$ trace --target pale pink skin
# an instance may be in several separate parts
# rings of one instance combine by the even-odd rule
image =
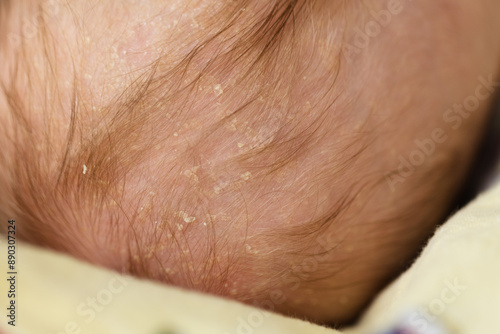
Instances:
[[[200,143],[194,155],[183,154],[189,146],[250,94],[235,87],[234,74],[223,67],[200,81],[196,100],[181,122],[157,121],[154,126],[164,127],[166,134],[140,166],[133,166],[121,193],[120,211],[109,202],[106,209],[120,217],[116,238],[110,243],[106,236],[117,226],[100,223],[101,234],[80,226],[96,218],[91,202],[74,204],[80,218],[67,239],[80,239],[97,253],[80,246],[62,247],[57,240],[40,240],[26,232],[26,239],[117,270],[126,270],[130,256],[124,252],[131,236],[123,216],[134,216],[146,237],[166,222],[180,231],[190,225],[186,248],[170,248],[172,235],[161,235],[158,244],[139,244],[151,278],[184,287],[214,293],[319,322],[348,321],[358,314],[380,288],[411,259],[447,210],[464,177],[481,132],[493,94],[477,77],[499,81],[500,37],[500,2],[493,0],[453,0],[402,1],[399,7],[392,1],[352,1],[339,7],[334,1],[324,1],[312,7],[309,20],[296,34],[295,41],[300,47],[293,58],[305,74],[289,94],[289,85],[273,85],[279,76],[256,78],[253,87],[274,89],[271,97],[263,95],[248,117],[225,125],[222,131]],[[46,159],[61,160],[65,145],[74,75],[81,90],[81,122],[87,130],[98,113],[136,79],[137,71],[166,53],[164,67],[183,58],[214,28],[198,16],[222,7],[223,0],[171,1],[74,0],[47,16],[48,27],[58,46],[53,56],[57,61],[56,79],[61,106],[51,111],[53,156]],[[337,100],[316,131],[317,140],[301,155],[269,179],[256,166],[270,164],[274,156],[263,156],[247,165],[233,163],[224,168],[226,161],[264,143],[263,136],[276,133],[279,124],[270,119],[252,122],[252,114],[283,115],[289,110],[274,104],[269,114],[260,109],[266,101],[290,100],[295,113],[289,122],[304,130],[338,96]],[[18,92],[39,92],[30,98],[34,135],[43,138],[43,109],[41,101],[46,84],[43,48],[45,41],[34,36],[25,47],[30,69],[41,76],[31,80],[31,91],[20,80]],[[307,234],[307,224],[328,214],[349,191],[356,193],[349,207],[319,235],[303,240],[271,234],[288,228]],[[418,159],[416,139],[432,150],[414,171],[388,176],[404,160]],[[13,190],[8,177],[2,175],[0,187],[10,190],[2,194],[2,218],[23,211],[12,202]],[[374,25],[379,12],[393,12],[381,28],[370,32],[367,45],[361,44],[357,31]],[[1,40],[8,46],[0,51],[2,82],[13,80],[3,69],[13,63],[12,42]],[[38,0],[17,2],[12,11],[28,19],[37,13]],[[209,49],[194,61],[187,76],[195,76],[217,50]],[[447,110],[475,95],[480,103],[472,112],[452,112]],[[203,272],[208,250],[215,248],[220,271]],[[248,18],[257,18],[267,5],[250,3],[244,11]],[[219,244],[205,239],[207,227],[229,237]],[[12,125],[4,97],[0,94],[0,116],[3,124]],[[1,28],[22,33],[22,19],[14,17]],[[293,77],[291,62],[277,60],[284,80]],[[187,199],[174,198],[165,219],[165,203],[171,200],[172,189],[174,184]],[[2,170],[14,169],[13,153],[5,150]],[[91,177],[94,168],[83,160],[74,170]],[[236,34],[245,27],[245,17],[231,29]],[[283,146],[276,153],[285,157],[290,147]],[[332,92],[329,85],[336,74],[337,80]],[[162,265],[146,260],[157,256]],[[230,269],[222,280],[221,272]],[[245,199],[243,205],[235,194]]]

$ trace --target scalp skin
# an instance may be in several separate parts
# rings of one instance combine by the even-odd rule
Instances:
[[[15,45],[4,38],[1,56],[7,60],[1,79],[0,114],[6,150],[2,151],[1,218],[12,217],[25,223],[20,232],[25,240],[68,253],[90,262],[146,278],[228,297],[313,321],[343,323],[354,318],[378,290],[414,256],[436,224],[443,218],[466,172],[487,114],[489,99],[485,99],[461,127],[452,131],[442,117],[446,110],[474,93],[478,76],[498,78],[499,41],[492,1],[483,7],[462,1],[405,2],[405,9],[354,57],[346,59],[346,48],[355,43],[355,30],[374,19],[371,13],[386,9],[385,2],[278,1],[267,4],[255,1],[227,3],[208,0],[187,2],[149,1],[146,7],[139,1],[72,1],[51,14],[43,15],[36,35]],[[444,128],[447,138],[415,171],[391,188],[385,177],[399,168],[399,156],[408,157],[415,149],[415,140],[428,139],[436,128]],[[10,10],[8,30],[23,33],[17,17],[32,18],[48,1],[21,1]]]

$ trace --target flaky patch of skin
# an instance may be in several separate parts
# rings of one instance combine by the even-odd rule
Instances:
[[[26,234],[26,238],[77,254],[91,261],[176,282],[175,278],[165,277],[161,268],[148,270],[143,262],[140,269],[121,268],[141,258],[138,252],[144,252],[147,258],[153,252],[163,259],[170,254],[180,254],[170,263],[190,263],[173,274],[190,276],[177,279],[178,285],[204,274],[206,266],[194,273],[192,262],[218,262],[225,272],[238,252],[238,243],[222,248],[222,255],[214,254],[208,259],[216,238],[205,233],[215,234],[214,226],[218,226],[217,247],[224,245],[229,229],[236,242],[247,233],[247,214],[236,208],[243,202],[233,202],[234,193],[242,190],[252,174],[254,186],[259,184],[258,174],[238,167],[238,159],[244,159],[260,169],[261,178],[271,176],[266,170],[280,172],[284,181],[286,175],[278,164],[285,164],[293,158],[287,155],[290,148],[299,149],[294,136],[309,125],[305,116],[301,122],[284,124],[279,115],[272,112],[273,108],[285,109],[289,92],[288,83],[279,83],[281,74],[270,71],[268,78],[259,78],[260,72],[248,75],[227,67],[228,73],[219,73],[217,68],[228,62],[224,53],[233,35],[244,28],[236,25],[212,44],[220,49],[221,56],[211,59],[204,51],[198,58],[192,57],[190,65],[182,63],[192,48],[183,44],[176,52],[163,56],[163,46],[155,44],[175,45],[173,41],[150,33],[154,22],[144,29],[140,16],[133,19],[137,21],[121,40],[109,34],[99,39],[108,24],[118,31],[128,30],[119,23],[129,22],[125,13],[121,22],[93,22],[91,17],[100,17],[111,8],[97,8],[95,3],[74,3],[45,23],[39,36],[20,48],[34,63],[16,63],[20,78],[9,94],[50,97],[43,105],[28,102],[15,112],[37,114],[17,136],[20,143],[23,136],[29,136],[36,147],[23,147],[18,154],[26,153],[33,149],[45,151],[37,155],[39,159],[53,161],[51,165],[38,168],[29,166],[37,188],[49,190],[56,183],[56,196],[47,194],[43,200],[66,203],[71,212],[37,212],[33,210],[31,219],[43,222]],[[230,122],[235,125],[230,113],[242,103],[234,97],[248,95],[247,85],[238,81],[249,82],[254,92],[249,102],[242,102],[261,111],[259,119],[240,112],[243,123],[228,141],[232,149],[218,146],[221,126]],[[259,55],[252,50],[242,53],[241,68],[250,68]],[[61,236],[80,233],[82,242],[78,247],[70,241],[67,245]],[[202,242],[208,249],[191,250],[198,240],[184,236],[194,234],[211,241]],[[137,32],[146,29],[149,40],[137,47]],[[173,214],[180,208],[192,208],[196,215],[185,217]],[[86,250],[107,245],[98,258]],[[213,62],[203,78],[198,78],[198,71],[209,62]],[[261,9],[248,7],[244,15],[251,16]],[[196,217],[209,217],[201,221],[202,227],[192,225]],[[73,219],[84,221],[88,228],[74,226]],[[41,91],[43,81],[58,84]],[[21,183],[33,181],[17,180],[19,188],[35,185]],[[51,53],[51,46],[61,45],[59,53]],[[204,102],[202,106],[191,106],[189,100]],[[160,15],[167,21],[179,13]],[[164,86],[177,86],[175,92],[165,91]],[[49,104],[59,113],[46,114]],[[193,158],[202,160],[203,166],[189,162]],[[274,77],[278,84],[273,87],[267,80]],[[189,184],[177,175],[189,175]],[[199,37],[192,37],[191,44],[199,43]],[[38,229],[50,229],[44,233],[33,233]],[[93,26],[94,33],[81,27]],[[23,79],[23,75],[29,76],[29,86]],[[203,123],[206,129],[200,132],[197,128]],[[135,114],[151,112],[152,117]],[[225,283],[217,283],[220,289],[225,289]],[[186,161],[185,167],[178,165],[178,161]],[[135,55],[134,48],[145,52]],[[123,97],[116,93],[129,90]],[[18,206],[30,206],[26,200]],[[25,85],[31,89],[23,91],[20,87]],[[155,147],[154,155],[149,151],[149,147]],[[147,222],[156,221],[152,229]],[[204,260],[193,261],[194,255]],[[32,204],[40,199],[30,198]],[[116,238],[115,244],[107,241]]]
[[[0,182],[12,200],[2,203],[2,216],[16,216],[26,222],[23,238],[119,270],[189,288],[230,296],[249,303],[267,300],[272,289],[284,290],[287,300],[274,309],[320,321],[352,318],[382,284],[416,249],[445,209],[465,170],[485,114],[481,112],[393,194],[382,181],[386,172],[396,167],[397,156],[411,150],[413,139],[426,134],[439,124],[440,112],[469,93],[477,73],[497,73],[496,50],[485,61],[477,48],[455,58],[475,36],[464,32],[481,14],[465,19],[465,9],[444,0],[422,5],[414,4],[352,64],[343,63],[340,54],[343,40],[350,41],[349,29],[370,18],[361,5],[299,2],[293,9],[293,19],[281,16],[292,2],[280,0],[273,16],[273,4],[256,1],[226,2],[207,1],[175,2],[151,1],[149,7],[134,1],[72,1],[42,25],[37,37],[15,48],[22,56],[9,61],[16,74],[2,79],[7,90],[0,101],[12,114],[1,111],[14,149],[7,153],[3,168],[12,172]],[[308,258],[322,253],[317,269],[307,275],[290,270]],[[445,44],[455,21],[459,22],[461,38]],[[25,16],[31,16],[44,1],[26,1]],[[458,16],[441,18],[444,5],[457,7]],[[400,54],[420,65],[412,68],[396,60]],[[424,20],[433,23],[428,31],[412,29]],[[406,42],[397,38],[402,30],[408,32]]]

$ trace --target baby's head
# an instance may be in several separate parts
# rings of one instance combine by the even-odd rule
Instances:
[[[492,7],[481,7],[466,1],[352,1],[170,1],[65,1],[25,0],[2,2],[0,119],[2,126],[1,216],[18,220],[19,234],[27,241],[59,250],[96,264],[141,277],[224,296],[280,312],[319,321],[345,322],[354,317],[378,290],[416,255],[423,242],[449,208],[469,165],[497,79],[499,50],[493,31]]]

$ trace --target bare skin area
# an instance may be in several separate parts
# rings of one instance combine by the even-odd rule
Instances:
[[[480,136],[499,77],[500,42],[500,3],[493,1],[403,1],[386,22],[361,41],[357,31],[367,29],[381,11],[389,11],[389,2],[335,1],[266,4],[256,1],[227,3],[210,0],[190,1],[72,1],[52,7],[47,1],[19,1],[7,11],[9,19],[2,32],[0,115],[4,133],[1,166],[1,218],[12,217],[25,222],[20,232],[24,239],[112,269],[186,288],[216,294],[315,322],[342,323],[353,319],[373,297],[415,255],[449,207],[459,189]],[[37,30],[28,36],[22,25],[35,19]],[[468,103],[479,91],[478,104],[460,109],[453,106]],[[400,170],[401,157],[415,166]]]

